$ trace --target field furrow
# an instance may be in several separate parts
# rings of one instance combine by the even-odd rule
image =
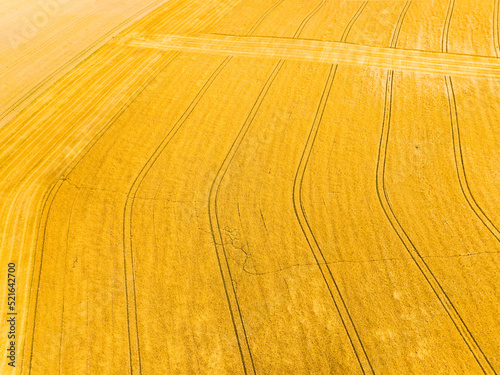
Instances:
[[[499,0],[257,0],[153,0],[127,1],[6,0],[0,20],[0,88],[0,241],[2,346],[0,374],[249,374],[497,374],[500,370],[499,266],[500,242],[500,130],[500,65]]]

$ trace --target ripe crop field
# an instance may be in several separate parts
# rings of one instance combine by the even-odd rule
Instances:
[[[6,0],[0,20],[0,62],[0,274],[2,278],[0,374],[69,374],[500,374],[500,0],[136,0],[68,0],[22,1]]]

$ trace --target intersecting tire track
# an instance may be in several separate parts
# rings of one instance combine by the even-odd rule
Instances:
[[[82,72],[77,68],[81,67],[99,52],[102,52],[106,46],[110,44],[105,44],[81,62],[70,72],[58,80],[46,90],[44,92],[45,96],[52,89],[61,86],[64,88],[63,82],[67,86],[73,83],[71,80],[75,81],[82,77]],[[30,117],[30,119],[14,132],[9,133],[10,139],[15,137],[34,122],[39,120],[39,116],[43,115],[42,111],[35,116]],[[101,55],[97,61],[92,61],[92,65],[88,68],[94,67],[111,58],[117,52],[111,48],[109,51],[104,51],[105,53],[102,57]],[[102,77],[97,81],[95,81],[84,90],[80,91],[78,97],[72,98],[74,102],[78,102],[82,98],[103,79],[108,77]],[[48,109],[57,99],[67,94],[66,90],[60,88],[60,92],[55,91],[57,95],[53,95],[47,103],[44,103]],[[121,56],[121,60],[114,64],[118,64],[133,55],[134,51],[131,50]],[[130,27],[132,28],[136,28],[142,25],[142,23],[146,21],[148,17],[145,17]],[[151,26],[158,28],[167,23],[169,20],[168,18],[158,25]],[[20,116],[28,107],[27,107],[17,115]],[[197,14],[194,13],[191,18],[192,18]],[[169,16],[171,20],[173,15]],[[69,107],[67,111],[72,110]],[[123,32],[129,31],[128,29]]]
[[[103,136],[107,131],[126,110],[140,95],[159,74],[172,62],[173,57],[165,63],[163,67],[158,70],[136,93],[105,126],[101,131],[97,133],[88,145],[87,149],[79,159],[76,164],[69,166],[58,181],[52,187],[45,196],[43,200],[42,212],[42,216],[39,224],[37,244],[35,250],[34,259],[38,258],[36,249],[40,248],[40,259],[38,273],[34,312],[32,333],[31,334],[31,346],[29,364],[29,373],[31,373],[31,365],[33,354],[33,346],[36,326],[37,306],[39,292],[43,265],[43,256],[45,245],[48,220],[52,206],[59,191],[66,180],[68,175],[72,172],[83,158],[84,158]],[[32,285],[30,291],[34,288],[36,268],[34,265],[31,279]],[[28,310],[30,309],[28,304]]]
[[[318,132],[335,77],[338,65],[332,65],[330,71],[315,118],[313,123],[294,179],[293,194],[293,199],[295,214],[325,282],[344,326],[363,374],[374,374],[375,372],[359,335],[346,303],[337,284],[322,250],[307,219],[307,215],[302,202],[302,186],[305,174]],[[412,2],[408,0],[405,4],[396,24],[391,41],[391,47],[395,48],[402,26],[405,17]],[[347,27],[342,36],[342,42],[346,41],[350,29],[355,21],[359,16],[366,5],[365,1],[360,7]]]
[[[376,189],[380,204],[387,219],[418,268],[450,318],[483,372],[488,375],[496,373],[488,359],[480,347],[462,318],[438,280],[425,261],[399,221],[390,203],[389,197],[385,185],[385,175],[388,145],[389,141],[392,109],[393,93],[394,70],[389,70],[387,74],[385,98],[384,111],[381,135],[380,139],[376,172]],[[443,30],[441,43],[443,52],[448,52],[448,36],[455,0],[450,0]]]
[[[232,59],[230,55],[219,65],[190,104],[184,113],[154,152],[143,167],[134,182],[127,195],[123,218],[124,254],[124,260],[129,262],[132,268],[133,300],[136,301],[135,275],[133,267],[134,264],[132,242],[132,224],[133,204],[138,190],[149,172],[171,140],[186,121],[194,109],[215,80]],[[248,372],[245,364],[249,362],[245,357],[249,357],[254,374],[255,370],[251,353],[249,349],[245,350],[245,346],[242,346],[239,337],[237,328],[239,325],[235,319],[231,303],[230,293],[228,293],[227,287],[222,269],[220,268],[223,283],[231,317],[236,336],[245,374]],[[249,31],[249,34],[253,33],[264,20],[283,0],[279,0],[259,18]],[[137,340],[139,364],[139,373],[142,373],[140,361],[140,349],[137,318],[136,303],[134,303],[135,309],[135,320],[137,336]],[[242,325],[241,314],[238,304],[238,311]],[[129,249],[127,252],[126,245],[129,242]],[[219,267],[222,266],[219,258]],[[248,340],[245,345],[248,348]]]
[[[384,180],[387,145],[389,137],[394,71],[390,70],[387,77],[383,127],[380,141],[377,168],[377,193],[384,212],[392,226],[451,318],[484,372],[488,374],[496,373],[475,340],[439,283],[399,223],[389,203]],[[212,184],[209,197],[209,211],[212,234],[228,303],[230,302],[224,275],[223,268],[227,269],[243,330],[244,326],[222,238],[217,211],[217,197],[222,181],[266,94],[287,60],[279,60],[268,78],[251,111],[226,156]],[[127,264],[131,264],[133,283],[133,298],[135,302],[135,278],[131,236],[133,205],[136,194],[142,182],[153,165],[213,82],[232,58],[228,56],[214,72],[181,117],[145,164],[128,192],[123,215],[124,258],[125,285],[127,289]],[[332,65],[323,92],[311,130],[294,181],[294,208],[299,222],[329,289],[323,270],[313,247],[317,247],[324,258],[310,226],[301,199],[302,184],[307,165],[335,77],[337,66]],[[445,80],[447,89],[454,140],[455,161],[462,191],[472,209],[494,236],[500,241],[499,231],[477,204],[468,187],[463,164],[455,100],[451,76],[446,76]],[[41,253],[36,294],[29,364],[29,373],[31,373],[38,295],[41,277],[43,257],[48,218],[54,201],[66,178],[64,177],[56,182],[43,198],[42,215],[39,225],[37,244],[41,241]],[[353,341],[360,340],[355,352],[363,373],[373,373],[373,369],[358,335],[346,305],[328,266],[324,264],[330,274],[338,294],[337,298],[346,309],[341,315],[336,299],[330,291],[352,345],[356,346]],[[180,53],[179,51],[157,71],[118,112],[89,143],[90,147],[83,154],[77,163],[64,172],[62,176],[68,176],[117,119],[144,90]],[[6,117],[32,96],[61,70],[77,61],[76,57],[31,90],[2,114],[0,120]],[[452,0],[448,9],[442,42],[443,51],[448,51],[448,35],[454,4]],[[391,42],[395,47],[406,13],[412,2],[407,0]],[[495,46],[498,56],[500,48],[498,44],[498,0],[495,0],[494,26],[496,21]],[[368,3],[364,1],[344,31],[346,38],[355,21]],[[313,17],[314,13],[308,15],[299,27],[298,33],[303,30],[307,22]],[[255,369],[245,332],[245,338],[253,373]],[[131,342],[129,311],[127,307],[127,320],[129,327],[129,351]],[[135,311],[135,322],[138,348],[139,344],[137,321],[137,311]],[[34,290],[35,267],[33,265],[31,290]],[[284,0],[279,0],[265,14],[266,16]],[[326,2],[323,0],[312,12],[316,12]],[[126,240],[130,240],[130,249],[126,250]],[[77,65],[78,66],[95,54],[99,49]],[[80,54],[82,55],[95,46],[98,42]],[[343,322],[346,314],[350,323]],[[126,290],[127,305],[130,292]],[[244,369],[247,374],[245,363],[249,360],[243,360]],[[352,329],[347,329],[346,325],[352,324]],[[139,373],[141,373],[139,349]],[[259,24],[266,18],[261,16]],[[465,193],[464,186],[469,193],[470,197]],[[130,372],[133,373],[131,358]],[[241,354],[243,350],[238,339]],[[60,80],[57,80],[51,87],[55,86]],[[451,111],[454,106],[455,116]],[[464,171],[461,179],[460,170]],[[223,255],[226,265],[221,260]],[[107,34],[114,32],[118,27]],[[233,312],[230,306],[231,316]]]
[[[286,61],[281,59],[275,66],[253,105],[251,110],[223,161],[212,183],[208,199],[208,204],[211,230],[219,267],[223,281],[228,301],[241,355],[245,374],[248,374],[247,364],[250,363],[252,373],[256,374],[256,371],[250,346],[248,340],[236,292],[222,235],[219,221],[217,200],[219,191],[223,180],[234,158],[260,107],[270,88]],[[298,37],[309,21],[326,2],[323,0],[311,11],[301,23],[294,34],[293,38]],[[239,319],[234,319],[234,314],[231,307],[231,299],[237,308]],[[230,279],[232,293],[228,293],[228,288],[226,285],[226,279]],[[240,342],[240,336],[244,336],[245,340],[243,347]]]
[[[51,187],[43,197],[42,212],[37,233],[36,245],[34,255],[35,263],[32,269],[31,284],[30,290],[33,291],[35,282],[37,286],[34,297],[29,298],[28,311],[30,311],[31,299],[34,298],[33,319],[28,319],[34,323],[30,334],[25,334],[25,343],[27,336],[31,336],[29,361],[28,368],[28,373],[31,374],[35,332],[36,328],[36,322],[38,298],[41,282],[43,259],[48,219],[52,206],[58,193],[64,182],[72,172],[116,121],[162,71],[167,68],[180,53],[180,51],[171,55],[149,78],[142,86],[138,88],[130,98],[90,141],[80,157],[76,161],[73,165],[69,165],[62,173],[62,177]],[[130,365],[130,373],[133,374],[132,359],[130,355],[129,359]],[[129,309],[127,306],[127,321],[129,324]],[[136,27],[146,19],[141,19],[134,27]],[[26,358],[23,354],[23,369]],[[131,349],[131,343],[129,339],[129,354]],[[130,326],[127,331],[130,338]],[[40,255],[37,254],[37,249],[40,249]],[[26,344],[23,345],[23,352],[26,348]],[[162,25],[152,25],[158,28]],[[35,281],[35,274],[37,274],[37,281]],[[185,23],[180,23],[179,27]],[[37,261],[38,256],[41,258]]]
[[[294,179],[292,196],[295,215],[314,258],[318,266],[333,302],[349,340],[361,370],[365,374],[374,374],[373,368],[351,316],[326,259],[316,239],[307,219],[307,215],[302,202],[302,185],[306,169],[329,97],[334,81],[338,65],[331,65],[330,69],[314,119]],[[341,37],[341,42],[345,42],[353,25],[359,17],[366,6],[368,2],[364,1],[360,6],[347,25]]]
[[[41,198],[41,217],[36,231],[35,246],[35,250],[33,255],[34,265],[32,266],[30,282],[31,283],[30,292],[28,295],[28,302],[27,311],[29,316],[34,315],[33,319],[26,319],[24,326],[27,333],[24,336],[22,348],[23,351],[22,362],[23,369],[27,360],[24,354],[26,351],[26,340],[30,335],[31,339],[30,344],[33,346],[36,322],[36,313],[42,268],[45,234],[41,235],[41,230],[42,226],[46,226],[46,221],[48,217],[46,214],[50,208],[62,183],[67,178],[62,176],[53,186],[48,188]],[[83,154],[82,159],[86,155],[97,141],[103,136],[106,131],[147,86],[152,79],[133,93],[130,98],[104,126],[89,142],[82,152]],[[67,171],[72,171],[81,160],[80,158],[74,166],[69,165],[62,173],[63,176],[68,176]],[[26,184],[29,179],[18,188],[19,192],[16,196],[15,201],[22,192],[27,189]],[[29,372],[31,372],[31,361],[33,354],[33,347],[27,350],[30,352],[29,361]],[[35,293],[32,293],[35,284],[38,285]],[[140,25],[142,20],[139,20],[133,27]],[[154,71],[151,76],[155,79],[156,75]],[[28,322],[32,322],[32,327],[28,327]],[[38,180],[35,180],[32,185],[36,184]],[[34,281],[37,274],[38,281]],[[158,73],[162,70],[160,66]],[[36,249],[40,249],[39,254]],[[30,308],[33,304],[34,308]]]
[[[220,271],[226,294],[242,360],[245,375],[250,371],[255,374],[256,370],[241,311],[239,304],[235,287],[231,274],[231,270],[224,243],[222,236],[219,220],[217,198],[222,182],[232,162],[258,111],[270,88],[286,61],[287,60],[280,60],[275,66],[254,103],[250,112],[225,157],[223,162],[219,168],[211,186],[208,201],[209,216],[212,235]],[[311,11],[301,23],[292,38],[297,38],[305,27],[307,23],[318,11],[326,2],[323,0]],[[241,337],[245,338],[242,346],[241,342]],[[230,281],[230,288],[225,284]],[[237,314],[239,319],[233,318]],[[234,305],[237,310],[233,312]]]

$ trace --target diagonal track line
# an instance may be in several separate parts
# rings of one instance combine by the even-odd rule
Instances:
[[[443,287],[422,256],[399,220],[390,202],[389,195],[385,183],[385,178],[386,166],[392,116],[394,74],[394,70],[389,70],[387,74],[385,98],[384,111],[379,147],[376,171],[376,189],[380,204],[386,217],[423,276],[450,318],[476,361],[484,373],[488,375],[492,375],[496,373],[491,364]],[[455,0],[450,0],[441,39],[442,49],[443,53],[448,52],[448,35],[455,2]],[[448,78],[451,86],[451,77],[447,77],[446,82],[448,85]],[[454,148],[456,157],[456,148]],[[454,142],[456,137],[454,134]]]
[[[394,47],[377,47],[351,44],[344,41],[336,42],[291,38],[261,37],[222,35],[203,35],[195,36],[173,35],[155,35],[149,36],[134,34],[125,39],[116,39],[117,43],[130,47],[165,50],[177,50],[187,52],[241,56],[260,58],[264,57],[334,64],[342,63],[356,65],[366,65],[395,70],[405,70],[440,74],[474,76],[494,78],[500,78],[500,62],[498,58],[441,52],[435,52],[401,49]]]

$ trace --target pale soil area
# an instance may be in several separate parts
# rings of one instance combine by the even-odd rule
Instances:
[[[125,2],[106,1],[63,5],[58,16],[12,55],[4,45],[5,87],[0,102],[6,112],[16,100],[22,110],[12,110],[0,128],[0,275],[7,281],[7,263],[16,262],[17,359],[13,370],[4,354],[0,359],[0,374],[495,374],[500,372],[500,230],[500,86],[499,1],[437,0],[402,1],[300,0],[189,0]],[[2,31],[8,31],[13,18],[2,14]],[[3,332],[8,310],[6,302],[0,304]],[[7,284],[1,287],[3,301],[7,301]],[[20,11],[11,2],[7,5],[12,14]],[[30,91],[32,100],[19,100]],[[66,49],[59,43],[69,37]]]
[[[3,0],[0,18],[0,126],[3,125],[32,100],[57,80],[121,31],[163,4],[168,0],[111,0],[107,1],[89,0]]]

